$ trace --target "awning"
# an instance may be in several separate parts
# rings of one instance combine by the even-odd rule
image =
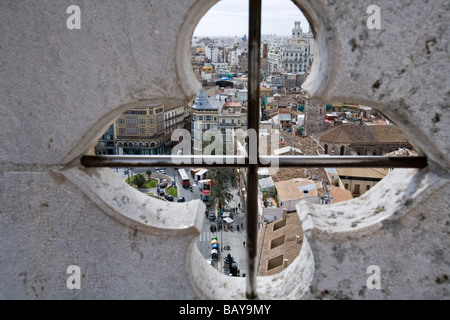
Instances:
[[[207,173],[208,170],[207,169],[203,169],[195,173],[195,175],[205,175],[203,174]]]
[[[234,220],[229,217],[227,217],[223,219],[224,221],[228,223],[232,223]]]

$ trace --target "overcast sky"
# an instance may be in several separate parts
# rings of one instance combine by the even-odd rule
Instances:
[[[237,36],[241,38],[244,34],[248,34],[248,0],[221,0],[206,13],[200,21],[194,32],[194,36]],[[297,6],[289,0],[262,0],[262,34],[275,34],[278,36],[289,36],[294,25],[294,21],[301,21],[301,25],[304,32],[309,32],[309,24]]]

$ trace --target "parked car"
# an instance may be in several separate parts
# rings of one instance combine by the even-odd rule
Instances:
[[[166,188],[168,186],[168,182],[165,178],[160,184],[160,188]]]
[[[170,201],[174,201],[174,199],[172,195],[167,194],[163,197],[167,200]]]
[[[177,202],[185,202],[185,197],[184,196],[180,196],[179,198],[178,196]]]
[[[159,189],[161,188],[157,189],[157,192],[159,196],[164,196],[165,194],[165,193],[164,189]]]

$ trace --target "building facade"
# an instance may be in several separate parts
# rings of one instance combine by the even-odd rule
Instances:
[[[205,91],[202,89],[198,94],[192,108],[191,135],[193,150],[193,154],[201,154],[203,149],[203,133],[207,130],[219,130],[219,108],[225,103],[220,99],[208,98]]]
[[[307,72],[307,68],[313,62],[313,57],[314,39],[311,37],[304,37],[300,21],[296,21],[292,30],[292,35],[289,41],[282,43],[273,43],[268,46],[268,65],[270,73],[284,71],[297,74],[303,74]]]
[[[184,128],[187,115],[185,110],[187,106],[161,105],[145,105],[135,107],[127,111],[117,118],[114,123],[114,127],[116,148],[116,153],[120,155],[153,155],[164,154],[171,145],[171,135],[174,130]]]
[[[310,136],[316,133],[322,132],[326,128],[325,115],[326,110],[326,106],[322,104],[318,101],[310,98],[305,98],[304,101],[305,105],[304,112],[305,116],[304,121],[304,135]]]

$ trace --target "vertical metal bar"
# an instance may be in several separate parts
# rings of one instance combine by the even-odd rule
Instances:
[[[247,141],[250,143],[256,143],[256,150],[259,151],[259,118],[260,108],[259,104],[260,88],[260,59],[261,37],[261,0],[249,0],[249,53],[248,94],[248,130],[256,132],[256,141]],[[249,162],[247,169],[247,215],[246,219],[247,225],[247,264],[246,287],[246,295],[247,299],[257,299],[257,294],[256,287],[257,269],[256,256],[257,258],[258,208],[258,177],[257,173],[258,167],[258,161],[255,163]],[[253,149],[249,147],[249,152]],[[250,159],[254,157],[249,155]]]

